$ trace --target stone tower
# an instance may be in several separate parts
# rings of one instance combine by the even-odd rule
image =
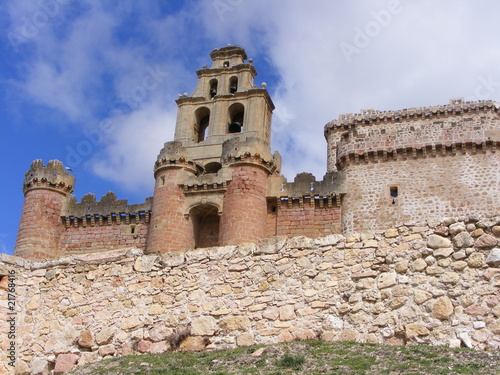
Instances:
[[[75,178],[66,172],[62,163],[56,160],[49,161],[45,168],[41,160],[34,160],[26,174],[23,185],[24,202],[14,254],[27,259],[47,259],[58,255],[59,242],[65,228],[61,218],[61,212],[65,199],[73,190]]]
[[[212,65],[197,71],[198,83],[192,96],[184,94],[177,101],[178,111],[174,141],[165,143],[154,166],[155,186],[148,240],[148,252],[176,251],[188,248],[235,244],[254,241],[266,237],[266,216],[267,208],[266,193],[268,176],[279,174],[281,159],[278,153],[272,155],[270,151],[271,118],[274,105],[264,85],[258,89],[254,84],[256,70],[243,49],[236,46],[229,46],[211,51]]]

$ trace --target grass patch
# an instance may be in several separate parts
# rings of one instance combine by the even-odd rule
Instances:
[[[440,347],[418,346],[387,346],[371,344],[347,343],[327,343],[319,341],[294,342],[268,346],[260,356],[252,356],[255,351],[263,346],[216,351],[196,352],[173,352],[156,355],[148,354],[106,359],[72,371],[72,375],[181,375],[286,375],[290,374],[325,375],[341,374],[343,375],[396,374],[412,375],[410,374],[427,375],[431,374],[498,375],[500,367],[500,354],[493,354],[465,349],[458,350]]]

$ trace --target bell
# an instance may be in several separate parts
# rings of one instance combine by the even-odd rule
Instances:
[[[217,90],[215,89],[211,89],[210,92],[211,97],[213,97],[217,94]]]
[[[228,131],[229,129],[229,133],[240,133],[241,131],[241,127],[242,127],[240,122],[232,122],[229,126]]]
[[[235,85],[231,85],[230,87],[230,91],[231,93],[235,93],[237,91],[237,87]]]

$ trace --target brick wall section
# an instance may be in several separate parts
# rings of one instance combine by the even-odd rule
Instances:
[[[267,213],[266,186],[267,172],[257,166],[247,165],[240,165],[235,167],[232,176],[232,180],[229,184],[224,199],[224,206],[220,224],[220,242],[222,246],[230,245],[234,245],[246,242],[256,242],[261,239],[266,237],[266,219]]]
[[[474,155],[457,153],[454,157],[444,156],[429,157],[425,159],[411,159],[385,162],[352,164],[346,168],[349,189],[343,200],[342,209],[343,233],[350,233],[354,231],[372,230],[381,226],[388,227],[395,224],[425,218],[439,220],[444,217],[457,216],[467,213],[481,215],[494,215],[500,211],[500,160],[498,153],[480,152]],[[390,194],[390,187],[398,187],[398,197],[393,200]]]
[[[148,232],[148,226],[145,224],[130,225],[122,224],[107,225],[90,227],[71,227],[66,229],[63,234],[60,242],[61,254],[76,254],[106,251],[110,249],[117,249],[134,247],[145,250]],[[132,227],[134,229],[132,234]]]
[[[62,205],[65,196],[55,191],[44,189],[33,189],[26,192],[17,238],[15,249],[15,255],[28,259],[45,259],[52,258],[58,255],[59,243],[61,235],[64,230],[64,226],[60,218]]]
[[[292,207],[289,207],[287,201],[283,201],[280,206],[272,205],[272,207],[276,207],[276,211],[272,213],[272,209],[268,209],[267,237],[272,237],[276,235],[281,236],[293,237],[298,236],[306,236],[311,238],[341,233],[341,210],[340,206],[326,207],[328,206],[320,207],[317,201],[314,208],[310,206],[309,199],[304,199],[304,204],[301,208],[298,200],[293,200]]]
[[[157,174],[153,203],[152,214],[149,230],[147,246],[150,253],[176,251],[195,247],[194,238],[193,226],[190,219],[184,216],[183,212],[185,197],[182,192],[176,181],[178,173],[183,173],[183,169],[167,169]]]

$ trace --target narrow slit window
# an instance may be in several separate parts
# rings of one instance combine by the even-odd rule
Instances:
[[[398,188],[396,187],[391,187],[390,190],[390,195],[393,199],[394,198],[398,197]]]

